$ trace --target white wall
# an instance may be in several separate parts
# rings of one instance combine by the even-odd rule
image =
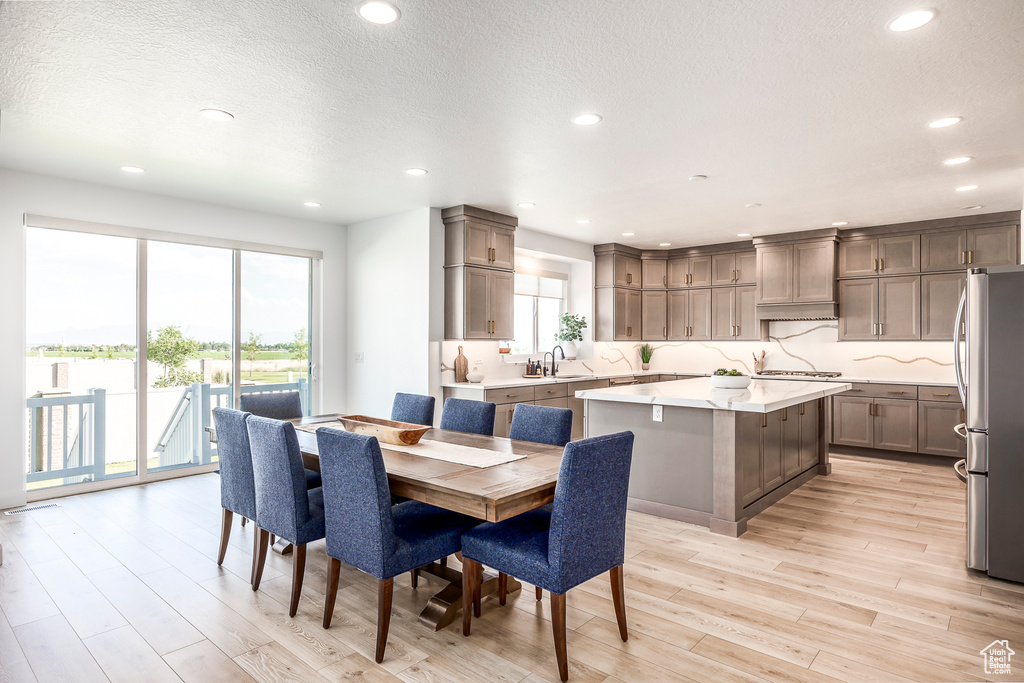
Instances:
[[[323,413],[345,411],[346,230],[344,226],[267,214],[137,192],[0,168],[0,321],[0,358],[8,359],[0,363],[0,432],[6,437],[0,445],[0,509],[24,503],[25,419],[25,266],[23,217],[25,213],[216,237],[322,251],[324,304],[321,327],[324,344],[320,371]]]
[[[443,300],[439,300],[443,283],[443,230],[438,209],[424,208],[352,225],[348,227],[348,344],[348,406],[351,411],[378,417],[390,416],[394,393],[400,392],[438,395],[436,375],[437,343],[441,337],[443,321]],[[362,353],[362,363],[355,360]]]

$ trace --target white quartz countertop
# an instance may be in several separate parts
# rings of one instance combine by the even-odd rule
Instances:
[[[648,372],[575,375],[574,374],[558,375],[554,378],[548,377],[532,379],[526,378],[511,378],[485,379],[478,383],[464,383],[446,382],[440,385],[445,388],[479,389],[483,390],[495,388],[507,388],[538,385],[544,385],[629,377],[656,376],[666,374],[689,374],[706,376],[707,373],[693,373],[653,372]]]
[[[579,391],[575,394],[577,398],[590,400],[725,410],[744,412],[767,413],[846,391],[853,387],[849,382],[825,382],[754,379],[746,390],[725,390],[712,387],[710,377]]]

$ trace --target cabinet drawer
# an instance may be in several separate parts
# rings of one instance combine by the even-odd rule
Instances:
[[[613,378],[609,380],[609,386],[611,387],[637,384],[637,379],[631,376],[621,377]]]
[[[960,399],[957,387],[927,386],[920,386],[918,389],[918,398],[922,401],[931,401],[960,403]]]
[[[568,383],[568,395],[574,396],[577,391],[608,388],[609,384],[609,381],[605,379],[599,380],[591,380]]]
[[[567,392],[568,384],[563,383],[557,384],[546,384],[533,387],[534,391],[534,400],[538,401],[546,399],[563,397],[567,396]]]
[[[485,400],[497,404],[504,404],[531,401],[535,400],[535,387],[531,386],[527,387],[496,388],[486,390],[485,395]]]
[[[871,398],[883,398],[916,400],[918,396],[918,387],[914,385],[890,384],[862,383],[854,383],[852,389],[839,395],[844,396]]]

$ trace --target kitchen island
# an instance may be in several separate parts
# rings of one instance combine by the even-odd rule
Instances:
[[[712,387],[710,377],[578,391],[575,396],[584,402],[585,433],[588,437],[630,429],[635,435],[629,494],[629,509],[706,526],[713,532],[733,536],[744,534],[749,519],[817,475],[828,474],[829,421],[824,398],[851,389],[848,383],[754,379],[746,390],[725,390]]]

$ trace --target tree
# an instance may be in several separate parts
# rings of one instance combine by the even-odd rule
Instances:
[[[188,360],[197,356],[199,344],[197,340],[185,337],[177,326],[169,325],[158,329],[157,339],[153,339],[151,330],[148,334],[148,345],[147,358],[161,365],[164,375],[153,383],[154,387],[186,386],[194,382],[202,381],[201,373],[186,370],[185,366]]]
[[[292,347],[295,359],[302,361],[308,360],[309,356],[309,345],[308,336],[306,332],[306,328],[301,328],[295,335]]]
[[[241,346],[246,358],[250,363],[250,379],[252,378],[253,366],[254,362],[258,359],[259,353],[262,349],[262,335],[258,335],[250,330],[248,340]]]

